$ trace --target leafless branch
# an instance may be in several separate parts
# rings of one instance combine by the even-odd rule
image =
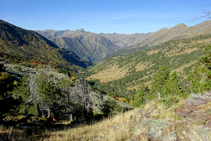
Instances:
[[[206,11],[206,10],[202,13],[204,13],[204,15],[199,17],[194,18],[192,21],[203,18],[206,18],[206,22],[207,21],[211,20],[211,11]]]

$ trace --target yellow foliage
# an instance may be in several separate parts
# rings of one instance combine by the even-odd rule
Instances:
[[[132,105],[133,104],[133,100],[130,100],[129,105]]]
[[[14,80],[13,85],[18,86],[18,82],[16,80],[15,82]]]
[[[74,74],[72,77],[72,80],[75,80],[76,78]]]
[[[60,59],[56,54],[52,54],[56,59],[60,60]]]
[[[10,76],[4,73],[2,73],[2,75],[0,77],[0,81],[1,81],[8,78]]]
[[[96,110],[97,109],[94,109],[93,114],[93,115],[97,115],[98,114]]]

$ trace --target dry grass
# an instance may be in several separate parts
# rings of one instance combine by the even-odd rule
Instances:
[[[177,56],[178,55],[190,53],[194,51],[197,51],[199,49],[197,48],[189,48],[185,50],[184,51],[179,53],[179,52],[176,51],[180,51],[180,48],[176,50],[172,50],[165,54],[166,57],[170,57],[176,55]]]
[[[99,72],[87,78],[87,80],[93,79],[97,79],[100,80],[101,83],[105,83],[111,81],[122,78],[125,76],[128,71],[128,69],[126,68],[118,68],[118,65],[115,65],[110,68]]]
[[[142,71],[148,68],[153,66],[153,64],[149,62],[150,63],[144,62],[146,63],[142,62],[139,62],[135,67],[137,72],[138,71]],[[149,67],[148,65],[149,63]]]
[[[180,67],[175,69],[171,71],[171,73],[175,71],[178,72],[183,72],[183,70],[187,67],[191,66],[191,65],[196,63],[197,62],[199,61],[197,60],[195,61],[188,63],[190,64],[186,64],[182,66],[180,66]]]
[[[56,132],[52,132],[50,133],[50,137],[44,140],[89,140],[96,141],[101,139],[107,141],[118,141],[125,140],[130,138],[132,134],[132,123],[130,119],[130,115],[131,116],[133,111],[129,111],[129,112],[119,114],[111,118],[106,119],[93,125],[86,125],[71,129],[68,129],[64,131]]]
[[[148,55],[156,54],[159,50],[151,50],[153,51],[148,51],[147,54]]]

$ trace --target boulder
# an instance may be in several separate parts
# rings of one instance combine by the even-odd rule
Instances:
[[[145,131],[147,128],[149,132],[149,136],[152,138],[157,138],[161,136],[162,134],[162,132],[164,129],[165,128],[171,125],[172,125],[172,123],[165,120],[150,119],[145,117],[141,118],[138,122],[136,126],[135,126],[133,131],[134,135],[139,135]]]

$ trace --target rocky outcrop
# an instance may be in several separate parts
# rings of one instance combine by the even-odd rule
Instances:
[[[113,99],[117,101],[119,104],[121,106],[126,109],[132,109],[133,107],[127,104],[115,99],[116,98],[113,98],[104,94],[98,94],[94,92],[91,92],[90,94],[93,104],[93,109],[95,109],[98,113],[102,113],[102,111],[101,111],[103,107],[104,102],[109,99]]]
[[[162,135],[162,131],[167,127],[171,125],[172,125],[172,123],[165,120],[150,119],[145,117],[144,117],[140,119],[136,125],[134,129],[134,135],[138,135],[144,133],[141,131],[145,131],[147,129],[149,132],[149,136],[153,138],[157,138],[161,136]]]
[[[211,128],[203,127],[200,127],[193,129],[188,132],[187,135],[190,139],[190,140],[195,141],[200,141],[198,140],[203,141],[210,141],[211,139]]]

